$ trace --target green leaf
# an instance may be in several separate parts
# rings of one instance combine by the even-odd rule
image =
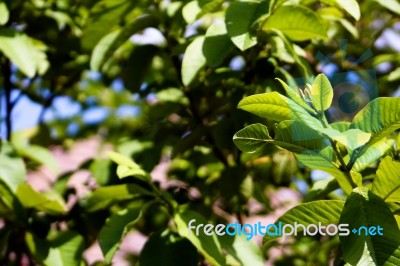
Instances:
[[[308,126],[308,127],[318,131],[324,129],[320,121],[311,115],[305,110],[300,106],[293,101],[286,97],[276,92],[268,92],[270,93],[265,93],[253,95],[246,97],[239,102],[238,108],[249,112],[262,117],[265,118],[277,121],[290,120],[296,120],[301,121]]]
[[[267,143],[271,143],[272,141],[268,131],[267,127],[261,124],[253,124],[246,127],[239,131],[234,135],[233,140],[235,144],[241,151],[250,153],[254,152],[263,145]]]
[[[47,149],[43,147],[36,145],[29,145],[27,146],[21,146],[17,147],[17,152],[23,156],[28,158],[42,165],[44,165],[48,167],[53,173],[54,174],[58,174],[59,170],[59,166],[58,163],[51,152]]]
[[[338,169],[337,165],[332,164],[332,159],[328,158],[333,154],[332,147],[326,147],[323,151],[318,154],[314,152],[305,152],[301,154],[294,154],[298,160],[303,166],[308,168],[321,170],[333,176],[338,182],[340,186],[346,193],[350,193],[353,188],[348,179],[345,173]]]
[[[326,30],[324,25],[319,18],[315,12],[309,9],[302,6],[292,5],[282,5],[273,12],[266,20],[263,25],[262,29],[266,31],[272,31],[277,30],[283,33],[293,41],[303,41],[308,40],[314,38],[326,38]]]
[[[331,130],[329,132],[326,130],[322,132],[324,133],[328,133],[326,134],[334,140],[335,140],[339,142],[351,150],[355,150],[357,148],[364,145],[370,140],[372,134],[364,132],[358,129],[349,129],[348,131],[342,132]]]
[[[287,120],[277,124],[275,131],[275,140],[270,138],[267,127],[261,124],[254,124],[246,127],[236,133],[233,138],[235,145],[244,152],[252,153],[265,144],[274,144],[295,153],[300,153],[310,151],[318,151],[326,146],[327,139],[317,132],[309,128],[305,125],[299,122]]]
[[[351,124],[350,128],[356,128],[366,132],[372,133],[372,136],[370,140],[366,145],[371,145],[375,143],[383,138],[392,132],[400,128],[400,98],[393,98],[381,97],[376,99],[375,99],[366,105],[354,118]]]
[[[323,74],[319,74],[315,79],[311,87],[310,92],[310,97],[315,108],[320,112],[322,112],[328,109],[331,105],[333,97],[333,90],[330,82],[327,77]]]
[[[288,224],[294,225],[295,222],[302,225],[307,226],[310,224],[316,224],[321,223],[321,225],[336,224],[338,223],[341,212],[344,205],[344,201],[336,200],[319,200],[301,204],[289,210],[279,218],[275,223],[277,225],[282,222],[282,226]],[[266,234],[263,239],[263,245],[269,245],[276,237]]]
[[[26,178],[26,172],[25,165],[22,159],[18,156],[14,150],[11,145],[5,142],[2,142],[0,152],[0,179],[10,188],[12,192],[15,192],[20,184],[24,183]]]
[[[0,1],[0,25],[4,25],[8,22],[10,14],[6,4],[4,0]]]
[[[254,241],[246,239],[246,236],[242,235],[236,235],[233,237],[226,234],[218,238],[221,242],[221,244],[224,249],[228,253],[227,260],[227,265],[257,266],[261,266],[265,265],[262,253],[258,245]],[[231,255],[232,259],[228,256]],[[231,262],[230,264],[230,260],[234,260]]]
[[[30,185],[26,184],[21,184],[16,191],[16,195],[24,207],[29,208],[34,208],[52,215],[60,215],[66,212],[66,206],[59,200],[53,199],[45,194],[35,191]]]
[[[343,9],[348,13],[355,19],[358,20],[360,19],[360,7],[356,0],[322,0],[320,1],[334,6],[335,6],[339,7]]]
[[[350,230],[362,227],[381,226],[383,235],[379,235],[377,230],[375,235],[366,235],[363,229],[360,235],[351,233],[345,236],[339,236],[344,260],[351,265],[400,265],[400,232],[396,222],[391,211],[384,201],[366,188],[355,188],[347,199],[339,221],[340,224],[349,224]]]
[[[158,52],[159,48],[153,45],[145,45],[141,46],[136,46],[130,54],[122,73],[123,75],[124,84],[129,91],[133,92],[138,92],[145,81],[150,69],[152,63],[155,56]]]
[[[394,0],[374,0],[377,2],[382,6],[395,13],[398,15],[400,15],[400,3],[398,1]]]
[[[199,5],[199,1],[195,0],[197,1],[191,1],[186,4],[182,9],[182,15],[187,24],[189,24],[193,23],[196,19],[198,14],[200,14],[201,10],[201,8]]]
[[[200,70],[204,67],[206,63],[206,59],[203,53],[203,45],[205,40],[205,36],[199,36],[193,41],[188,46],[185,51],[182,63],[181,73],[182,77],[182,81],[185,86],[189,86],[196,77]]]
[[[226,12],[225,22],[228,34],[233,42],[239,49],[243,51],[257,44],[257,38],[251,32],[251,26],[257,19],[260,15],[267,12],[267,8],[264,1],[252,1],[249,0],[245,1],[236,1],[231,3],[228,8]]]
[[[333,128],[333,129],[338,131],[340,132],[344,132],[349,130],[350,128],[351,123],[350,122],[342,121],[340,122],[336,122],[329,125]]]
[[[154,16],[148,15],[144,15],[136,18],[122,28],[107,34],[98,42],[93,51],[91,59],[90,64],[91,69],[95,71],[100,71],[102,66],[122,44],[128,40],[132,35],[148,27],[154,27],[158,25],[158,20]]]
[[[222,64],[225,59],[230,53],[233,47],[231,43],[230,39],[227,33],[225,24],[212,24],[208,29],[206,33],[204,43],[202,48],[204,56],[206,59],[206,63],[211,67],[216,67]]]
[[[125,16],[127,14],[134,9],[135,3],[130,1],[120,0],[115,0],[111,1],[107,0],[102,0],[97,2],[90,11],[89,19],[85,26],[81,40],[82,45],[84,49],[89,50],[93,49],[98,42],[102,38],[106,35],[112,30],[115,25],[118,25]]]
[[[129,228],[132,224],[138,217],[140,213],[140,207],[132,208],[125,209],[113,214],[107,219],[105,224],[102,228],[99,234],[99,244],[104,256],[107,263],[110,263],[116,251],[118,250],[120,243],[129,230]]]
[[[80,235],[74,232],[70,231],[65,231],[67,232],[62,233],[58,236],[52,241],[51,240],[51,245],[48,256],[43,263],[46,265],[71,266],[80,266],[82,261],[82,255],[84,247],[84,238]]]
[[[394,161],[389,155],[383,159],[379,165],[377,172],[372,185],[372,192],[379,196],[384,200],[388,202],[400,202],[400,162]]]
[[[100,187],[92,192],[87,200],[87,204],[86,207],[90,212],[95,211],[106,208],[113,204],[117,202],[129,200],[136,198],[140,196],[155,196],[152,192],[138,185],[134,184],[123,184],[119,185],[114,185],[110,186]]]
[[[383,140],[372,145],[358,158],[352,168],[353,171],[359,172],[363,170],[369,166],[372,163],[378,160],[390,150],[393,149],[395,140],[385,139],[383,139]]]
[[[134,162],[129,158],[121,154],[114,152],[111,151],[107,153],[111,160],[118,164],[117,173],[118,177],[121,179],[130,176],[136,177],[145,181],[149,181],[150,177],[147,172],[142,169],[139,165]]]
[[[140,265],[143,266],[163,265],[166,266],[194,266],[198,265],[198,254],[196,249],[191,242],[187,239],[175,234],[168,231],[161,233],[156,233],[152,234],[146,243],[140,255]]]
[[[313,114],[317,114],[316,113],[305,101],[297,92],[285,83],[285,82],[278,78],[276,78],[282,85],[288,96],[288,97],[300,106],[309,112]]]
[[[216,235],[208,236],[201,232],[197,237],[193,229],[190,233],[188,230],[188,224],[192,219],[196,219],[196,222],[193,224],[208,224],[207,220],[199,214],[193,211],[187,210],[183,212],[176,213],[173,219],[174,219],[179,235],[188,239],[203,255],[212,265],[225,265],[225,259],[221,252],[221,247]]]
[[[38,41],[33,39],[29,37],[23,33],[12,29],[4,28],[0,28],[0,51],[16,65],[17,65],[21,72],[27,76],[31,78],[38,74],[42,75],[46,72],[49,66],[45,52],[46,46]]]

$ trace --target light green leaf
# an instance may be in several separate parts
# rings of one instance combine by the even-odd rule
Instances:
[[[276,78],[282,85],[288,96],[288,97],[300,106],[305,109],[309,112],[313,114],[317,114],[316,113],[305,101],[296,91],[297,90],[293,89],[285,83],[285,82],[278,78]]]
[[[143,248],[142,252],[140,254],[140,266],[152,266],[156,265],[171,266],[181,265],[194,266],[198,264],[198,254],[196,249],[193,245],[189,240],[169,231],[166,231],[162,233],[155,233],[151,235]]]
[[[326,38],[326,30],[324,25],[319,18],[315,12],[309,9],[302,6],[292,5],[282,5],[273,12],[266,20],[262,28],[262,29],[266,31],[277,30],[283,33],[293,41],[303,41],[308,40],[314,38]]]
[[[4,25],[8,22],[10,14],[6,4],[4,0],[0,1],[0,25]]]
[[[329,125],[333,128],[332,129],[336,130],[340,132],[344,132],[349,130],[351,124],[350,122],[342,121],[340,122],[336,122]]]
[[[338,4],[341,7],[345,10],[353,17],[357,20],[361,19],[360,18],[360,8],[358,2],[355,0],[335,0]]]
[[[15,192],[20,184],[24,183],[26,178],[26,172],[25,165],[22,159],[17,155],[15,151],[10,144],[6,143],[7,142],[2,142],[0,152],[0,179],[9,187],[12,192]]]
[[[351,124],[350,128],[360,129],[365,132],[372,133],[372,136],[368,142],[363,146],[354,151],[350,160],[350,164],[354,164],[357,158],[361,156],[367,151],[368,147],[376,143],[394,131],[400,128],[400,98],[391,98],[381,97],[376,99],[375,99],[366,105],[354,118]]]
[[[121,154],[114,152],[111,151],[107,153],[111,160],[118,164],[117,173],[118,177],[122,179],[122,178],[130,176],[133,176],[141,179],[145,181],[151,180],[147,172],[142,169],[139,165],[134,162],[129,158]]]
[[[203,53],[206,59],[207,64],[211,67],[216,67],[223,63],[224,60],[229,54],[232,50],[233,46],[227,33],[225,24],[212,24],[208,29],[206,33],[206,37],[204,41],[203,49]]]
[[[194,229],[189,233],[188,226],[189,222],[193,219],[197,220],[192,225],[205,224],[209,222],[203,217],[194,211],[186,210],[186,211],[175,214],[174,219],[179,235],[188,239],[202,254],[212,265],[225,265],[225,258],[221,252],[221,247],[216,235],[208,236],[201,232],[197,237]]]
[[[45,194],[35,191],[30,185],[26,184],[21,184],[16,191],[16,195],[23,206],[27,208],[34,208],[52,215],[60,215],[66,212],[66,208],[65,203],[58,199],[54,199],[49,197]]]
[[[80,266],[82,261],[82,255],[84,247],[84,238],[80,235],[74,232],[66,231],[58,236],[57,238],[52,241],[48,256],[47,257],[44,262],[45,265],[70,266]]]
[[[58,163],[51,152],[47,149],[43,147],[36,145],[28,145],[26,146],[21,146],[17,147],[17,152],[22,155],[20,156],[26,157],[42,165],[44,165],[48,167],[54,174],[58,174],[59,170],[59,166]]]
[[[400,202],[400,162],[394,161],[389,155],[383,159],[379,165],[377,172],[372,185],[372,192],[379,196],[384,200],[388,202]]]
[[[276,92],[266,93],[253,95],[246,97],[239,102],[238,107],[239,108],[259,116],[269,119],[277,121],[290,120],[296,120],[301,121],[308,126],[308,127],[318,131],[323,129],[323,127],[319,120],[310,115],[307,111],[293,101],[286,97]]]
[[[339,220],[340,215],[344,205],[344,201],[336,200],[319,200],[301,204],[289,210],[279,218],[274,224],[278,226],[280,222],[282,225],[289,224],[294,225],[295,222],[302,225],[307,226],[310,224],[316,224],[321,223],[321,225],[325,226],[329,224],[337,224]],[[263,239],[263,245],[268,245],[277,237],[266,234]],[[297,235],[301,235],[300,231]]]
[[[118,250],[120,243],[124,237],[129,231],[129,227],[135,222],[138,217],[140,213],[140,206],[135,208],[131,208],[125,209],[113,214],[107,219],[105,224],[102,228],[99,234],[99,244],[104,256],[107,263],[110,263],[116,251]]]
[[[333,90],[330,82],[327,77],[323,74],[319,74],[315,79],[311,87],[310,92],[310,97],[315,108],[320,112],[322,112],[328,109],[331,105],[333,97]]]
[[[351,231],[349,235],[339,236],[343,254],[343,259],[348,263],[352,265],[400,265],[400,232],[396,222],[391,211],[384,201],[366,188],[355,188],[347,199],[339,221],[340,224],[349,224],[349,229],[357,229],[361,232],[360,235],[352,233]],[[382,235],[379,235],[378,230],[374,231],[376,235],[366,235],[364,230],[359,230],[360,226],[368,228],[372,226],[379,226],[383,228]]]
[[[29,37],[23,33],[12,29],[4,28],[0,28],[0,51],[16,65],[17,65],[21,72],[27,76],[31,78],[36,74],[44,74],[47,70],[49,66],[45,52],[46,46],[42,43]]]
[[[100,187],[92,192],[87,200],[86,207],[90,212],[95,211],[106,208],[113,204],[117,202],[129,200],[137,198],[144,195],[147,196],[155,196],[152,192],[138,185],[134,184],[123,184],[119,185],[114,185],[110,186]]]
[[[198,13],[199,15],[201,11],[201,7],[199,5],[199,1],[189,1],[182,9],[182,15],[187,24],[190,24],[192,23],[196,20]]]
[[[200,70],[204,67],[206,63],[206,59],[203,53],[203,46],[205,39],[204,35],[196,38],[193,42],[189,44],[185,51],[182,63],[182,67],[181,71],[182,79],[183,84],[186,86],[190,85],[196,77]]]
[[[102,66],[122,44],[128,40],[132,35],[148,27],[153,27],[158,24],[158,20],[154,16],[148,15],[144,15],[136,18],[122,28],[107,34],[98,42],[93,51],[91,59],[90,64],[91,69],[95,71],[100,71]]]
[[[400,15],[400,3],[398,1],[394,0],[374,0],[384,7],[393,12],[397,14],[398,15]]]
[[[260,248],[255,242],[251,240],[247,240],[245,235],[236,235],[233,237],[225,234],[219,238],[221,244],[224,249],[228,253],[227,260],[227,265],[257,266],[261,266],[265,265],[262,253]]]
[[[339,142],[351,150],[355,150],[357,148],[364,145],[370,140],[372,134],[364,132],[358,129],[350,129],[344,132],[336,132],[332,130],[330,130],[329,136],[333,139]],[[324,131],[325,134],[329,131]]]
[[[395,140],[387,139],[385,137],[385,139],[370,146],[363,154],[363,155],[358,158],[352,168],[353,171],[359,172],[363,170],[369,166],[372,163],[378,160],[390,150],[393,149]]]
[[[320,155],[310,152],[305,152],[301,154],[294,154],[298,160],[303,166],[308,168],[321,170],[333,176],[338,182],[340,186],[346,193],[350,193],[353,188],[348,178],[345,173],[338,169],[337,165],[332,164],[332,159],[328,158],[334,155],[331,147],[327,147],[318,154]]]
[[[381,97],[376,99],[375,99],[366,105],[354,118],[351,124],[350,128],[356,128],[361,130],[365,132],[369,132],[373,134],[367,145],[372,145],[386,136],[392,132],[400,128],[400,98],[395,98]]]
[[[239,49],[243,51],[257,44],[257,37],[252,35],[250,27],[255,20],[262,14],[267,12],[267,8],[264,1],[252,1],[246,0],[248,1],[236,1],[231,3],[228,8],[226,12],[226,16],[225,21],[228,33],[232,41]]]

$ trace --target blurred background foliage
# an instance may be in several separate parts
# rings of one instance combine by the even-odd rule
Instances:
[[[210,261],[210,250],[196,250],[177,226],[176,209],[184,208],[214,223],[261,221],[273,222],[282,211],[304,199],[341,198],[341,193],[315,193],[315,187],[326,185],[330,179],[317,180],[323,173],[299,167],[292,154],[277,148],[259,151],[255,154],[243,154],[233,145],[232,136],[245,125],[258,122],[268,125],[273,133],[273,123],[236,109],[237,104],[244,96],[276,90],[283,93],[277,77],[296,87],[301,86],[321,71],[334,80],[335,97],[330,121],[350,118],[354,110],[347,110],[345,106],[363,106],[376,96],[399,96],[400,6],[399,1],[367,0],[288,0],[221,1],[125,0],[0,0],[1,125],[0,132],[3,139],[0,156],[1,202],[0,256],[2,265],[77,265],[110,263],[115,252],[124,254],[117,265],[143,265],[207,265]],[[328,265],[339,239],[308,238],[260,252],[255,243],[240,253],[241,239],[235,244],[223,239],[217,251],[227,257],[222,262],[215,259],[214,264],[243,265],[262,265],[266,262],[278,265]],[[117,167],[104,153],[113,150],[133,160],[154,179],[150,184],[133,177],[119,179],[116,174]],[[136,233],[128,245],[137,249],[125,251],[116,244],[128,231]],[[116,240],[110,240],[113,252],[107,253],[109,243],[97,245],[101,229],[109,240],[113,234],[118,236]],[[163,200],[145,193],[149,188],[161,192]],[[107,235],[105,223],[114,226]],[[155,251],[163,255],[154,258]],[[148,236],[149,240],[140,251]]]

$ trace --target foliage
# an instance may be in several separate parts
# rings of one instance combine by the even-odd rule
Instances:
[[[144,247],[127,258],[132,265],[264,265],[265,261],[279,265],[326,265],[330,263],[358,265],[373,264],[399,264],[400,136],[400,99],[392,96],[400,78],[399,56],[390,44],[378,46],[386,32],[394,32],[400,7],[396,1],[370,0],[289,0],[192,1],[64,0],[0,0],[0,32],[1,134],[4,138],[0,144],[0,265],[89,265],[87,249],[98,244],[103,254],[90,264],[103,265],[115,263],[128,234],[135,232],[145,237]],[[384,236],[298,236],[287,242],[265,236],[262,248],[244,236],[191,235],[186,225],[194,218],[199,223],[226,224],[236,220],[241,223],[278,213],[276,223],[347,223],[354,226],[384,226]],[[298,193],[303,201],[286,212],[275,205],[273,195],[283,188]],[[40,109],[34,128],[18,130],[17,122],[31,119],[31,109],[19,106],[27,102]],[[74,160],[60,162],[60,149],[64,155],[80,146],[84,147]],[[50,176],[47,187],[39,188],[32,177],[40,173]],[[90,178],[79,187],[72,185],[74,178],[83,173]],[[96,140],[99,145],[94,151],[83,145],[81,140]],[[314,178],[319,169],[328,176],[320,180]],[[276,246],[288,251],[273,257]]]

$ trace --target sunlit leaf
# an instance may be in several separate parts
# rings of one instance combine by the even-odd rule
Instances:
[[[282,5],[274,11],[272,15],[267,18],[263,26],[263,30],[268,31],[273,30],[277,30],[282,32],[293,41],[301,41],[308,40],[314,38],[326,38],[326,30],[324,25],[319,18],[315,12],[307,8],[302,6],[292,5]]]

